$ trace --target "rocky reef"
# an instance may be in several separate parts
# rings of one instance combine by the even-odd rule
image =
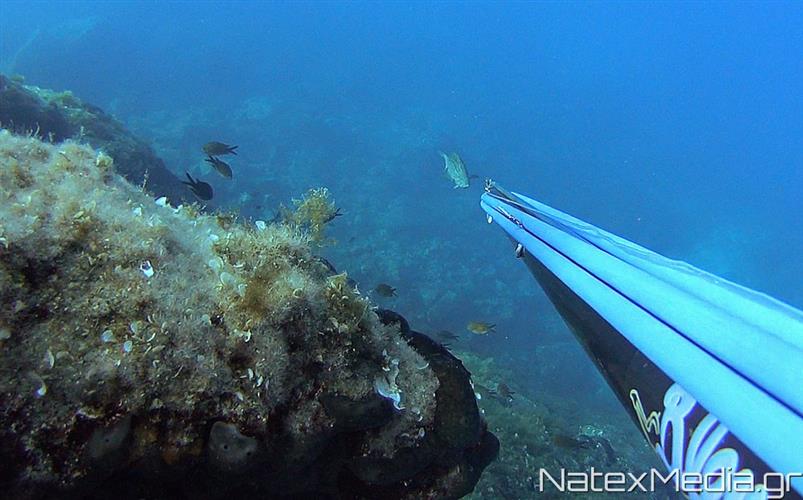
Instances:
[[[542,470],[558,478],[560,471],[594,471],[632,474],[637,477],[653,468],[660,471],[664,467],[654,450],[633,427],[628,414],[617,406],[590,408],[584,405],[582,399],[542,390],[528,389],[507,363],[464,351],[457,351],[462,361],[471,372],[481,414],[501,444],[498,458],[487,467],[475,489],[467,498],[472,500],[517,499],[560,499],[570,497],[574,500],[594,500],[600,498],[600,492],[561,492],[542,475]],[[656,500],[680,500],[684,497],[670,485],[659,484],[654,491],[637,493],[638,498]]]
[[[327,263],[313,254],[309,235],[295,224],[246,224],[223,214],[205,215],[194,205],[171,206],[166,198],[155,198],[117,175],[118,158],[70,140],[54,144],[0,130],[0,462],[0,489],[13,498],[242,498],[457,498],[470,492],[499,447],[479,414],[469,376],[462,363],[435,342],[410,330],[402,317],[377,309]]]
[[[24,134],[28,133],[55,142],[73,139],[103,151],[114,158],[117,172],[135,185],[147,184],[147,190],[159,196],[166,196],[175,201],[189,199],[186,190],[149,146],[130,132],[116,119],[99,108],[83,101],[68,91],[55,91],[24,84],[21,78],[8,78],[0,73],[0,126],[17,133]]]

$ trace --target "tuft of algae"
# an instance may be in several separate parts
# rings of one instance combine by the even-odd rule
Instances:
[[[435,394],[440,383],[426,360],[403,339],[397,326],[383,326],[369,301],[348,285],[345,274],[334,274],[312,253],[311,244],[321,239],[323,225],[336,211],[325,190],[312,191],[298,203],[294,223],[253,227],[213,215],[202,215],[195,205],[171,206],[165,198],[154,199],[116,174],[111,156],[70,141],[54,145],[0,130],[0,459],[6,464],[0,481],[14,485],[9,494],[34,498],[55,491],[83,495],[86,484],[139,488],[125,494],[148,496],[146,477],[186,477],[187,471],[209,471],[209,477],[179,484],[188,497],[222,497],[234,491],[331,491],[338,478],[323,475],[302,483],[286,484],[293,472],[307,470],[346,467],[360,451],[333,445],[343,432],[358,433],[365,449],[381,450],[389,460],[395,456],[398,437],[403,435],[410,448],[434,428]],[[374,380],[385,375],[391,366],[398,369],[394,382],[404,397],[405,411],[397,411],[374,389]],[[259,469],[258,482],[216,481],[222,475],[228,479]]]
[[[331,199],[328,189],[322,187],[308,190],[301,198],[293,200],[294,210],[282,209],[285,223],[305,229],[313,243],[319,245],[325,242],[324,230],[326,225],[339,215],[339,210]]]

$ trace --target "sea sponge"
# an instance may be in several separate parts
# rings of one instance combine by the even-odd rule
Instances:
[[[210,466],[224,472],[241,474],[248,471],[249,466],[253,466],[259,445],[256,439],[241,434],[233,424],[221,422],[215,422],[212,426],[208,441],[208,452],[210,460]]]
[[[95,429],[89,439],[87,445],[87,452],[91,461],[98,465],[107,467],[119,464],[126,456],[130,445],[132,416],[128,415],[112,425],[108,427]]]

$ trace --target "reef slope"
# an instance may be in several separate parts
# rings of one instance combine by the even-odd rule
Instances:
[[[311,251],[307,234],[290,225],[246,226],[224,215],[202,215],[195,206],[172,207],[163,199],[156,200],[115,173],[112,157],[71,141],[52,144],[0,130],[0,461],[0,489],[13,498],[218,498],[256,495],[260,498],[456,498],[470,491],[499,446],[479,416],[466,369],[443,349],[399,328],[404,320],[378,316],[372,305]]]
[[[0,74],[0,126],[20,134],[31,133],[55,143],[70,139],[79,140],[105,152],[114,158],[117,172],[135,185],[147,184],[147,190],[159,196],[168,196],[173,202],[191,199],[177,177],[170,172],[161,158],[156,155],[150,146],[130,132],[116,119],[96,106],[86,103],[68,91],[59,92],[23,83]]]

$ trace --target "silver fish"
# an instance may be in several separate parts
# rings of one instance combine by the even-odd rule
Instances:
[[[469,188],[469,176],[465,166],[462,160],[458,154],[453,152],[447,155],[445,152],[439,152],[444,161],[444,169],[447,176],[451,179],[454,184],[454,188]]]

